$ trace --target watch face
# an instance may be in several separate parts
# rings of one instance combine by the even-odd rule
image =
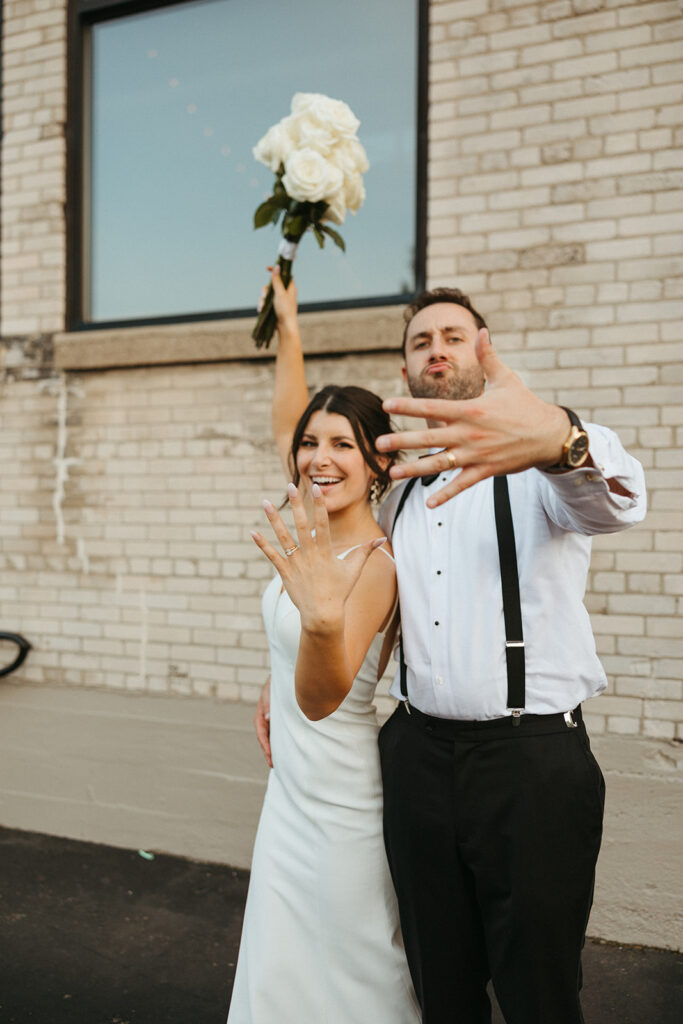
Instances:
[[[570,466],[577,467],[583,463],[588,455],[589,441],[587,434],[583,431],[573,440],[567,453],[567,461]]]

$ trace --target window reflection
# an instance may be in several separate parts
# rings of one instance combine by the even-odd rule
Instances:
[[[313,238],[305,238],[297,257],[296,272],[303,302],[322,302],[387,296],[412,290],[414,284],[416,16],[416,0],[348,0],[343,4],[322,4],[317,0],[298,0],[293,6],[265,0],[208,0],[169,7],[95,24],[90,29],[91,106],[90,139],[89,275],[86,320],[105,321],[253,308],[266,265],[274,259],[279,238],[275,231],[252,231],[253,210],[272,186],[272,173],[254,161],[250,150],[268,127],[286,113],[295,91],[322,92],[345,100],[361,120],[360,136],[372,165],[365,179],[368,196],[360,214],[345,221],[346,256],[330,245],[320,254]]]

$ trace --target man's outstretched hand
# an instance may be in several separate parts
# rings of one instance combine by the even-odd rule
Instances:
[[[533,467],[545,468],[559,461],[570,427],[567,415],[562,409],[539,398],[496,355],[486,329],[481,329],[477,339],[475,352],[487,379],[486,391],[478,398],[459,400],[400,397],[387,399],[383,404],[386,411],[395,414],[427,418],[429,425],[426,429],[382,435],[376,439],[376,447],[379,452],[436,447],[446,449],[419,460],[392,466],[391,475],[394,479],[440,473],[460,466],[461,472],[426,502],[433,509],[488,476],[520,472]]]

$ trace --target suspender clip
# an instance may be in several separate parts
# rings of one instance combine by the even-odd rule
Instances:
[[[506,640],[506,645],[505,643],[506,648],[525,648],[525,641],[523,640],[516,641],[510,640]]]
[[[567,711],[564,715],[565,722],[568,728],[578,728],[578,723],[574,721],[572,711]]]
[[[521,713],[521,709],[512,709],[511,714],[513,727],[518,727],[520,723]]]

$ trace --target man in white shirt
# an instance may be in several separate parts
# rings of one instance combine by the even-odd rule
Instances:
[[[393,413],[427,418],[428,428],[379,438],[378,450],[429,448],[431,455],[393,468],[395,478],[422,477],[405,497],[407,483],[393,490],[379,517],[393,544],[398,574],[402,624],[401,668],[391,689],[400,704],[379,735],[385,795],[385,834],[410,967],[426,1024],[489,1024],[492,1015],[485,985],[491,977],[507,1024],[580,1024],[580,958],[591,901],[602,826],[604,783],[588,744],[579,704],[606,687],[583,601],[592,534],[615,532],[642,520],[645,510],[644,473],[609,429],[580,422],[573,412],[540,400],[495,356],[484,321],[464,295],[453,288],[422,294],[405,313],[404,370],[412,398],[387,400],[384,408]],[[509,491],[510,525],[500,488]]]

